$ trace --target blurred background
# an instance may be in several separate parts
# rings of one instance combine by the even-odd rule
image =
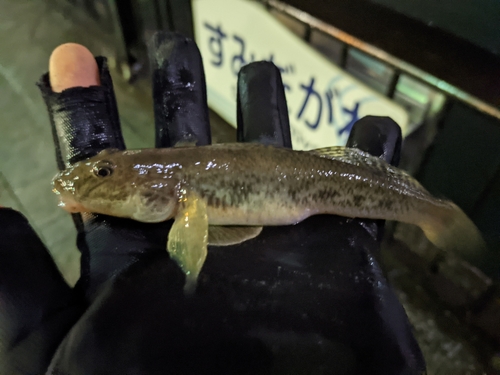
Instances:
[[[279,66],[286,53],[295,54],[339,78],[330,81],[325,98],[340,105],[340,113],[351,116],[328,124],[308,122],[292,121],[294,144],[313,145],[316,129],[329,129],[329,144],[341,144],[357,115],[369,114],[369,106],[361,103],[377,101],[389,115],[400,116],[404,137],[401,166],[413,174],[432,193],[452,200],[467,213],[481,230],[491,249],[489,257],[473,265],[428,247],[417,229],[389,223],[381,256],[387,275],[406,310],[427,362],[429,374],[500,374],[500,295],[497,285],[500,278],[500,19],[500,3],[495,0],[403,0],[317,0],[259,1],[231,0],[233,15],[216,10],[213,15],[204,10],[211,0],[45,0],[0,0],[0,205],[14,208],[25,214],[51,252],[67,281],[74,285],[79,275],[79,255],[75,245],[76,233],[69,215],[57,207],[56,197],[50,191],[50,180],[57,171],[48,117],[35,83],[48,68],[48,59],[52,50],[63,42],[83,43],[96,55],[107,56],[114,82],[123,131],[128,148],[152,147],[154,143],[152,104],[146,43],[154,31],[160,29],[177,31],[196,39],[205,62],[214,142],[227,142],[236,140],[231,106],[236,79],[234,72],[222,70],[221,43],[236,42],[239,50],[227,50],[227,64],[242,64],[261,59],[273,60],[280,68],[286,85],[290,75],[298,84],[311,75],[298,56]],[[252,28],[227,24],[224,19],[252,16],[245,23],[274,31],[272,37],[252,40]],[[292,97],[298,90],[287,92],[291,119],[301,101]],[[272,40],[291,47],[274,55],[266,46]],[[253,12],[239,11],[250,4]]]

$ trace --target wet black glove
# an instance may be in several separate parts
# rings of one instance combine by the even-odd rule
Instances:
[[[295,226],[266,227],[257,238],[235,246],[217,248],[209,247],[207,260],[201,272],[195,295],[187,299],[183,293],[184,275],[165,250],[170,222],[151,224],[93,214],[73,215],[78,231],[78,247],[82,253],[81,278],[73,290],[66,285],[44,247],[21,215],[9,209],[0,209],[0,374],[41,374],[49,367],[52,374],[390,374],[422,374],[425,366],[403,309],[387,284],[374,257],[378,253],[381,222],[355,220],[329,215],[312,217]],[[178,35],[158,34],[151,47],[157,147],[167,147],[184,140],[209,145],[210,138],[203,71],[198,51],[194,43]],[[124,148],[111,82],[104,58],[98,58],[101,87],[69,89],[57,95],[51,91],[47,76],[41,77],[40,86],[49,110],[60,168],[93,155],[105,148]],[[242,68],[238,84],[238,141],[262,142],[291,147],[286,105],[279,71],[271,63],[255,63]],[[399,127],[387,118],[364,118],[355,125],[348,144],[373,153],[396,165],[401,140]]]

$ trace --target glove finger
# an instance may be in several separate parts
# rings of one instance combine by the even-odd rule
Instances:
[[[211,135],[208,112],[205,77],[200,53],[194,41],[179,34],[168,32],[156,32],[148,46],[152,77],[156,138],[156,147],[170,147],[179,142],[194,143],[198,145],[206,145],[211,143]]]
[[[401,130],[398,124],[388,117],[369,116],[365,116],[354,124],[348,139],[346,146],[356,148],[381,158],[388,163],[397,166],[399,162],[402,139]],[[384,228],[385,220],[358,220],[359,223],[379,241],[381,241],[384,233]]]
[[[55,144],[58,166],[61,170],[76,162],[95,155],[102,150],[108,148],[124,149],[125,146],[121,131],[115,98],[111,79],[105,58],[99,57],[95,59],[97,66],[100,85],[87,87],[64,87],[64,83],[71,84],[71,77],[80,77],[89,72],[92,79],[92,69],[89,69],[89,60],[94,58],[84,47],[76,48],[72,45],[64,45],[56,49],[51,57],[51,64],[52,71],[63,72],[52,77],[49,73],[43,75],[37,84],[40,89],[48,110]],[[67,57],[69,48],[74,62],[68,67],[72,70],[67,69],[66,60],[60,58],[63,52]],[[78,85],[82,82],[73,80],[73,84]],[[52,85],[62,92],[57,92],[52,89]],[[58,64],[66,65],[61,69]]]
[[[283,84],[279,70],[272,62],[254,62],[243,67],[238,74],[237,93],[237,141],[242,142],[256,142],[278,146],[292,148],[288,112]]]
[[[104,58],[94,58],[85,47],[77,45],[63,45],[55,50],[51,57],[50,72],[41,78],[39,85],[47,105],[53,131],[59,167],[62,169],[77,161],[90,157],[107,148],[125,149],[125,145],[122,137],[111,78]],[[76,288],[81,288],[89,299],[101,285],[134,263],[141,257],[156,252],[164,252],[169,223],[161,223],[154,225],[141,224],[134,221],[87,213],[73,215],[78,234],[77,245],[81,253],[81,276]],[[92,81],[100,86],[89,84],[97,70],[99,78]],[[70,87],[77,84],[90,87]],[[63,91],[56,93],[54,89]]]
[[[365,116],[354,124],[347,142],[347,147],[357,148],[376,156],[397,167],[400,159],[402,138],[401,129],[398,124],[388,117],[369,116]]]

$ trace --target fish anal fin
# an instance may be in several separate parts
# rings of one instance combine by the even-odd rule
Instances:
[[[208,237],[208,244],[216,246],[226,246],[238,244],[244,242],[253,238],[259,235],[262,230],[262,226],[209,226]]]

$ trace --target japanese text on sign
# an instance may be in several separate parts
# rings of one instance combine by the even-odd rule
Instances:
[[[273,62],[281,72],[288,105],[293,145],[295,149],[309,149],[345,143],[353,124],[360,118],[367,115],[385,115],[391,117],[403,127],[408,120],[406,112],[397,105],[357,81],[346,73],[329,62],[278,23],[263,9],[257,4],[246,1],[196,0],[194,4],[197,42],[203,57],[207,80],[209,102],[210,106],[221,114],[226,120],[235,125],[237,76],[241,67],[251,62],[264,60]],[[255,29],[256,17],[260,26]]]

